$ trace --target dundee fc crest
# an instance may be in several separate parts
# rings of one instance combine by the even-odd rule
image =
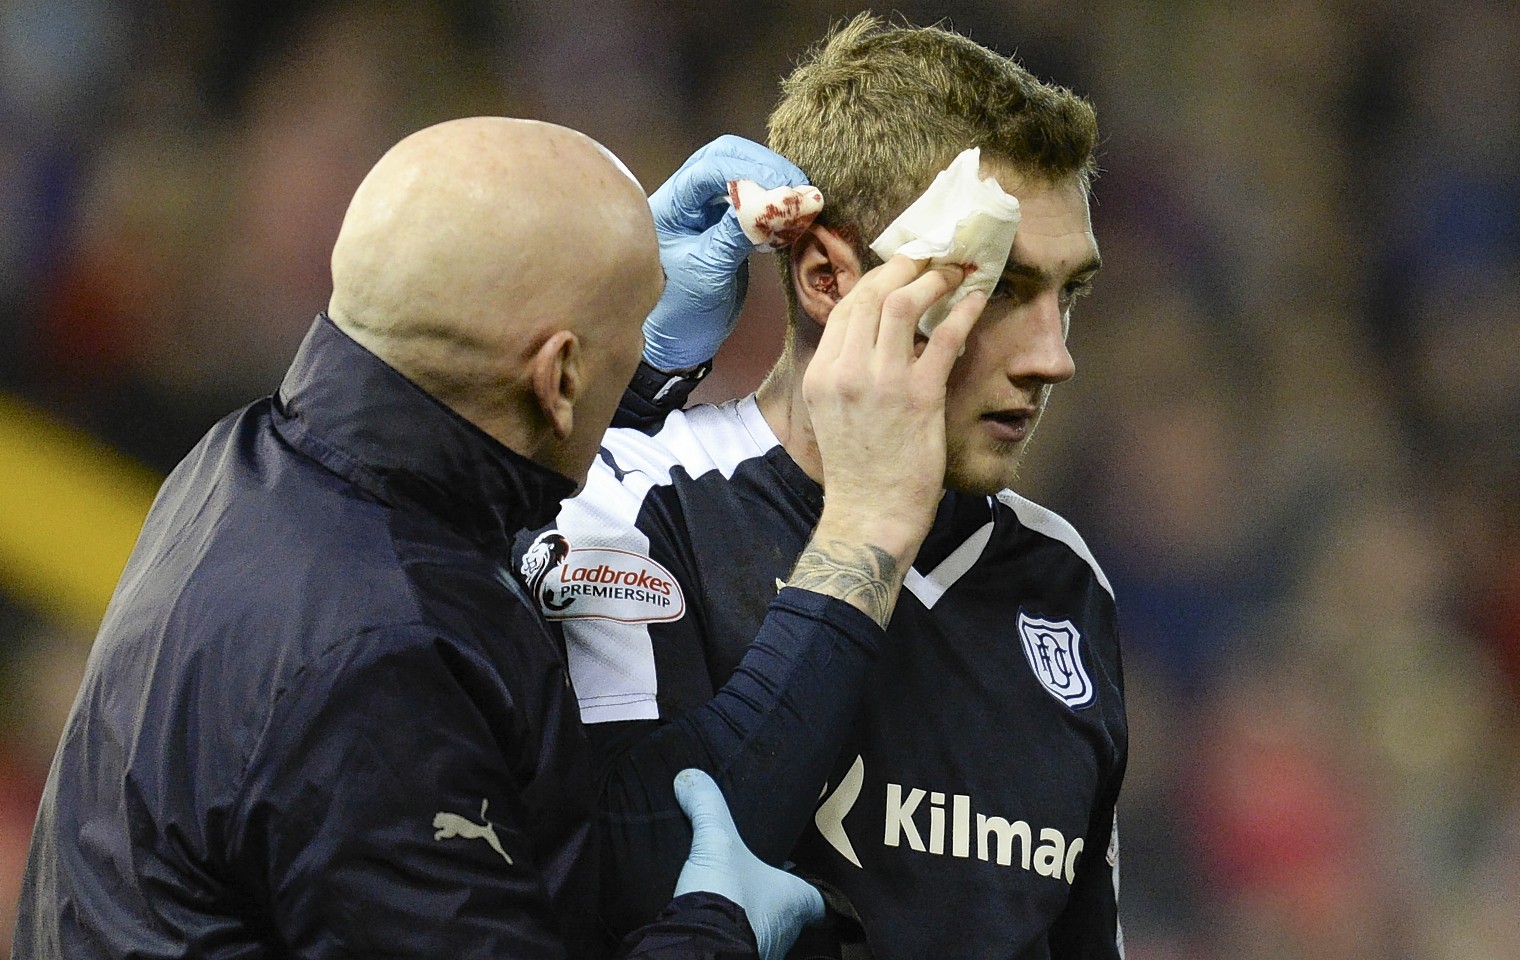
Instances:
[[[1092,703],[1095,692],[1080,655],[1081,634],[1070,620],[1053,621],[1032,617],[1020,610],[1017,625],[1024,653],[1035,675],[1047,691],[1073,710]]]

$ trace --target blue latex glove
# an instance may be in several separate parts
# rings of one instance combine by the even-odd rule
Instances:
[[[659,242],[659,256],[666,275],[665,291],[644,324],[644,359],[659,370],[672,371],[694,367],[712,358],[735,327],[747,287],[747,259],[754,246],[744,234],[731,207],[725,200],[729,180],[751,180],[768,189],[807,184],[806,176],[794,164],[760,144],[732,135],[722,136],[698,150],[649,199]]]
[[[709,775],[695,768],[681,771],[674,780],[677,801],[692,823],[693,837],[691,852],[679,876],[675,893],[707,892],[719,894],[742,906],[754,931],[762,960],[782,960],[805,924],[820,922],[825,916],[825,905],[818,890],[800,878],[762,862],[750,852],[739,835],[720,789]]]

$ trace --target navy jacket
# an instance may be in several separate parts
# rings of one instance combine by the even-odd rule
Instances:
[[[599,870],[587,749],[560,649],[508,570],[513,532],[547,523],[572,483],[517,456],[444,407],[319,316],[277,394],[233,414],[214,427],[164,484],[110,605],[46,786],[29,858],[15,942],[16,958],[549,957],[608,955],[613,952],[594,910]],[[672,902],[659,922],[632,935],[622,951],[636,957],[753,957],[753,938],[741,911],[725,899],[697,893]]]

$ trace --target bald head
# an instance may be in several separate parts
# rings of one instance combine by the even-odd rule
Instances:
[[[332,254],[333,292],[328,314],[348,334],[444,402],[512,446],[522,446],[492,427],[530,415],[531,359],[555,333],[572,332],[585,347],[585,361],[595,373],[602,343],[623,343],[659,295],[662,280],[651,217],[643,192],[620,162],[592,139],[570,129],[534,121],[486,117],[449,121],[412,134],[387,152],[364,179],[350,205]]]

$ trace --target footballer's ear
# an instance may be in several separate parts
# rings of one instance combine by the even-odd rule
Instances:
[[[792,279],[799,304],[803,311],[822,327],[836,303],[858,282],[862,272],[860,261],[851,244],[829,227],[812,225],[796,240],[790,249]]]

